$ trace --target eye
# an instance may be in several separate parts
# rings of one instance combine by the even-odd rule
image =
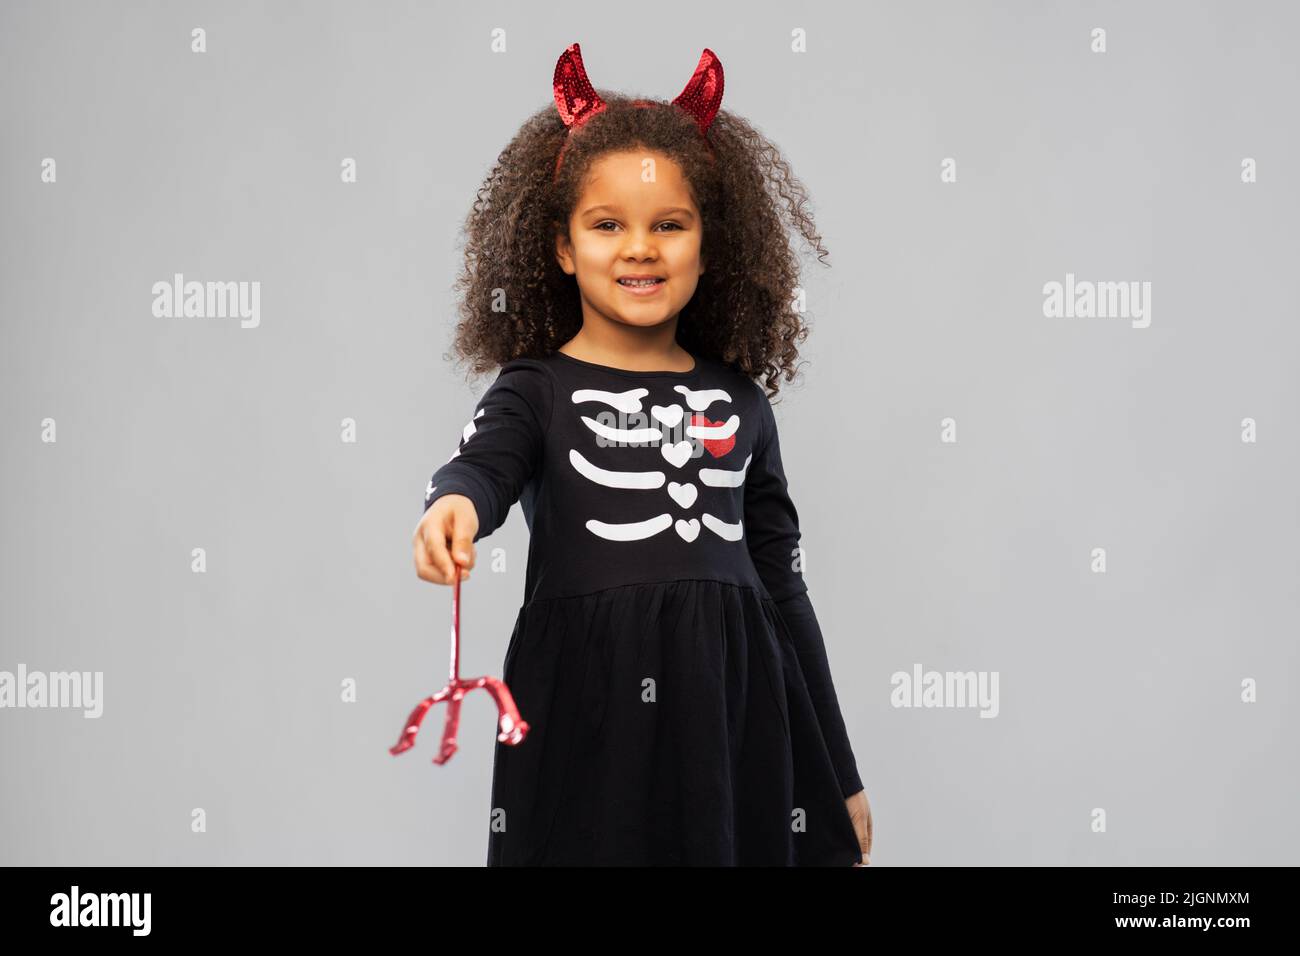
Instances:
[[[618,227],[616,222],[610,220],[606,220],[596,224],[593,228],[598,231],[611,231],[604,228],[606,226]],[[678,223],[671,221],[666,221],[658,225],[663,226],[672,226],[674,231],[682,231],[683,228]]]

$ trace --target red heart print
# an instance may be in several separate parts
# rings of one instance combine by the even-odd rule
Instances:
[[[725,439],[701,439],[704,448],[717,459],[726,455],[734,448],[736,439],[735,434]],[[691,422],[692,426],[716,426],[725,424],[725,421],[712,422],[704,414],[692,414]]]

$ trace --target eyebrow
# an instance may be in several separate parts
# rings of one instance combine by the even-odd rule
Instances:
[[[690,210],[683,207],[672,207],[665,209],[659,210],[657,215],[661,216],[676,213],[682,214],[689,218],[694,218],[693,214]],[[600,210],[608,210],[616,213],[621,212],[620,208],[612,205],[603,204],[591,207],[584,211],[582,215],[586,216],[595,213]]]

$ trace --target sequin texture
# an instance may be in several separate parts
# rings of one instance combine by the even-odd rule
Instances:
[[[557,156],[555,174],[557,179],[564,155],[574,131],[608,106],[591,84],[582,61],[579,43],[575,42],[565,49],[557,61],[553,79],[553,88],[557,109],[568,130],[568,134]],[[724,75],[721,62],[713,52],[705,48],[692,76],[682,91],[670,104],[686,110],[694,119],[712,155],[712,148],[708,141],[707,132],[720,107],[724,88]],[[649,107],[663,105],[650,101],[636,100],[634,106]]]

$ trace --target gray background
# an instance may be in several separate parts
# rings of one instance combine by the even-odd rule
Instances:
[[[449,456],[488,378],[468,383],[448,362],[460,223],[485,172],[524,117],[547,103],[556,56],[577,39],[596,87],[668,98],[680,91],[705,45],[725,63],[726,105],[771,135],[811,191],[832,264],[805,270],[812,327],[803,382],[776,407],[790,484],[804,527],[810,584],[876,823],[875,864],[1284,864],[1297,853],[1297,375],[1297,8],[1285,3],[658,4],[655,17],[628,17],[604,5],[349,3],[5,3],[0,16],[3,475],[0,669],[104,671],[104,716],[65,710],[0,710],[0,857],[6,864],[482,864],[486,853],[494,707],[480,694],[465,701],[460,754],[432,767],[442,710],[432,715],[414,752],[388,755],[410,706],[444,681],[451,592],[415,578],[410,546],[429,474]],[[522,595],[528,533],[517,505],[502,531],[479,544],[479,569],[465,588],[463,674],[498,673]],[[890,707],[890,674],[925,669],[999,671],[1001,715]],[[194,280],[260,280],[263,320],[153,318],[151,284],[177,271]],[[1079,279],[1152,282],[1152,321],[1044,318],[1042,285]],[[339,183],[342,157],[357,157],[359,183]],[[1107,548],[1108,574],[1089,572],[1091,548]],[[1244,156],[1259,161],[1259,183],[1239,182]],[[208,53],[189,52],[192,27],[207,28]],[[1108,53],[1090,53],[1090,29],[1107,29]],[[960,441],[941,445],[938,423],[951,415]],[[40,182],[42,158],[58,160],[58,184]],[[1240,442],[1242,418],[1258,420],[1258,444]],[[1259,680],[1259,703],[1239,701],[1245,677]],[[940,161],[957,159],[958,183],[939,182]],[[1108,832],[1090,832],[1091,808],[1106,808]],[[193,547],[207,549],[208,573],[190,572]],[[40,442],[44,417],[57,419],[58,444]],[[802,27],[810,51],[790,53],[790,30]],[[345,417],[358,420],[358,443],[339,440]],[[192,808],[207,811],[207,833],[190,832]],[[345,678],[359,682],[355,705],[339,700]],[[496,27],[507,31],[508,53],[489,51]],[[507,571],[490,573],[492,549],[503,548]]]

